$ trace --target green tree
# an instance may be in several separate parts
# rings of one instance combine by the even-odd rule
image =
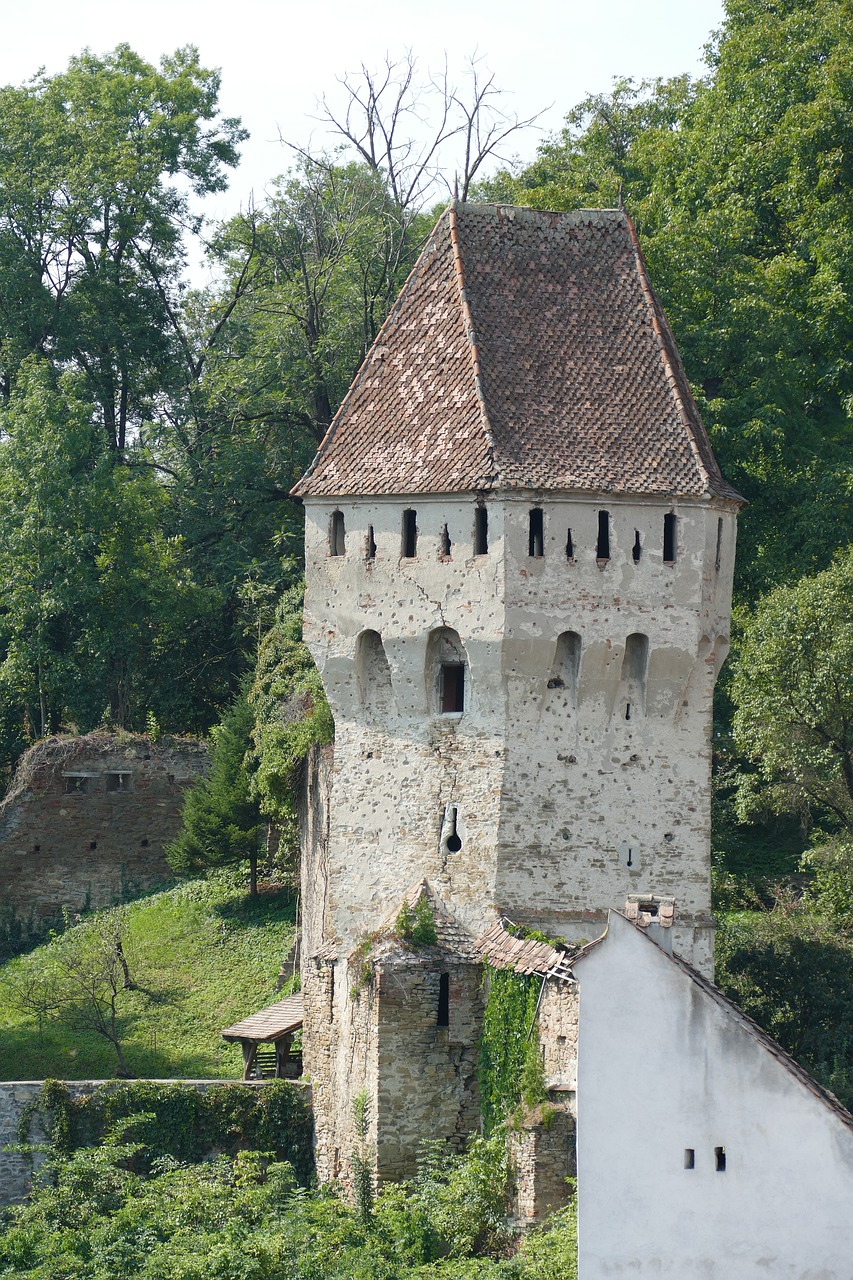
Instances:
[[[21,359],[31,353],[74,364],[85,378],[88,396],[98,405],[104,447],[122,453],[159,398],[196,369],[186,368],[180,316],[180,277],[184,264],[183,227],[199,225],[190,215],[189,192],[200,195],[224,189],[226,169],[238,163],[237,145],[246,135],[237,121],[218,116],[219,73],[203,68],[192,46],[162,59],[159,70],[122,45],[102,58],[85,51],[57,76],[38,75],[26,85],[0,90],[0,265],[0,385],[10,394]]]
[[[165,729],[183,729],[198,720],[192,678],[198,634],[219,600],[197,584],[188,568],[181,541],[163,533],[164,492],[149,472],[131,471],[102,450],[95,407],[84,397],[81,376],[69,373],[58,378],[47,364],[29,359],[20,367],[14,391],[0,412],[0,559],[4,571],[0,597],[0,688],[6,708],[17,708],[18,740],[10,720],[6,749],[12,755],[21,738],[43,736],[67,725],[86,731],[106,719],[121,727],[144,727],[146,711],[153,711]]]
[[[213,733],[209,773],[192,787],[187,794],[183,811],[183,828],[176,840],[167,847],[166,854],[171,866],[181,875],[209,867],[228,865],[248,859],[250,868],[250,894],[257,896],[257,872],[258,858],[264,827],[257,801],[252,797],[250,778],[246,766],[247,753],[250,749],[254,717],[245,694],[240,693]]]
[[[802,813],[831,821],[853,839],[853,551],[846,552],[828,569],[791,586],[778,587],[762,600],[746,624],[736,657],[731,689],[735,704],[734,733],[739,750],[754,764],[756,772],[743,778],[739,797],[742,817],[762,809],[778,813]]]

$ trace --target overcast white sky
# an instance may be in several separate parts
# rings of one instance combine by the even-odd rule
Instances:
[[[279,133],[293,140],[323,142],[319,124],[309,119],[322,92],[334,99],[337,77],[364,62],[372,67],[411,48],[424,67],[441,65],[446,51],[452,72],[459,72],[474,50],[483,56],[514,109],[523,117],[553,103],[541,122],[548,131],[558,128],[567,110],[588,93],[607,90],[615,76],[649,77],[702,72],[702,46],[722,18],[722,0],[479,0],[366,0],[359,6],[343,0],[233,0],[217,5],[211,0],[149,0],[136,4],[107,0],[0,0],[0,83],[20,83],[44,66],[49,73],[61,70],[71,56],[87,46],[99,54],[124,41],[151,61],[185,43],[198,45],[204,65],[222,68],[221,105],[226,114],[240,116],[251,134],[228,194],[218,198],[210,213],[226,217],[253,193],[259,203],[269,182],[288,166],[288,155],[279,142]],[[532,157],[540,132],[518,138],[513,150],[524,158]]]

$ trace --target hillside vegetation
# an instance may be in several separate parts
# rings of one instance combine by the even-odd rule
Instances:
[[[121,907],[123,949],[135,988],[117,993],[117,1028],[131,1074],[153,1077],[239,1078],[243,1071],[240,1047],[227,1045],[218,1035],[221,1029],[280,997],[275,985],[279,967],[294,937],[295,904],[290,890],[271,889],[250,900],[242,884],[221,871]],[[83,944],[99,918],[97,914],[48,943],[0,968],[0,1079],[109,1078],[116,1074],[116,1052],[106,1039],[63,1018],[41,1017],[18,1008],[13,993],[41,975],[68,949]]]

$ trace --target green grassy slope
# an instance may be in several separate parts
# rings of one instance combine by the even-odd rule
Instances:
[[[264,892],[255,903],[225,874],[219,873],[140,900],[127,907],[128,933],[125,948],[133,979],[141,989],[121,993],[122,1040],[130,1069],[139,1076],[239,1078],[243,1067],[239,1046],[228,1046],[219,1036],[219,1030],[280,997],[274,986],[281,961],[290,945],[294,930],[294,903],[288,891]],[[36,973],[45,962],[45,948],[0,965],[0,1079],[108,1078],[116,1074],[116,1056],[111,1046],[92,1032],[74,1031],[53,1018],[39,1024],[13,1007],[3,980],[26,969]]]

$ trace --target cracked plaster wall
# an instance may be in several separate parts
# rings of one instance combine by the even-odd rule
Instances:
[[[306,638],[319,667],[337,721],[324,933],[350,945],[360,933],[376,927],[414,881],[425,875],[464,923],[476,933],[500,912],[574,940],[600,934],[608,906],[623,908],[628,892],[676,897],[675,948],[708,973],[712,962],[710,899],[710,752],[712,691],[727,648],[735,531],[735,512],[720,504],[564,497],[513,494],[489,499],[489,553],[473,555],[474,500],[452,496],[306,502]],[[469,664],[464,715],[438,714],[435,671],[427,664],[430,632],[451,627],[460,637]],[[366,694],[357,659],[358,636],[369,629],[381,637],[390,672],[392,696]],[[559,635],[572,630],[582,638],[577,688],[550,688]],[[626,638],[637,631],[648,637],[648,666],[644,689],[622,671]],[[528,556],[528,512],[535,504],[544,510],[544,556]],[[679,515],[676,563],[663,564],[663,515],[672,509]],[[417,510],[417,557],[401,559],[402,511]],[[334,509],[345,514],[346,554],[331,556],[328,531]],[[610,558],[605,564],[595,557],[599,512],[610,512]],[[456,807],[460,851],[447,849],[447,813]],[[370,526],[376,546],[375,560],[366,559]],[[445,524],[451,540],[450,556],[441,554]],[[642,543],[639,564],[632,554],[637,529]],[[566,559],[567,529],[571,528],[573,559]],[[718,520],[723,522],[717,569]]]

